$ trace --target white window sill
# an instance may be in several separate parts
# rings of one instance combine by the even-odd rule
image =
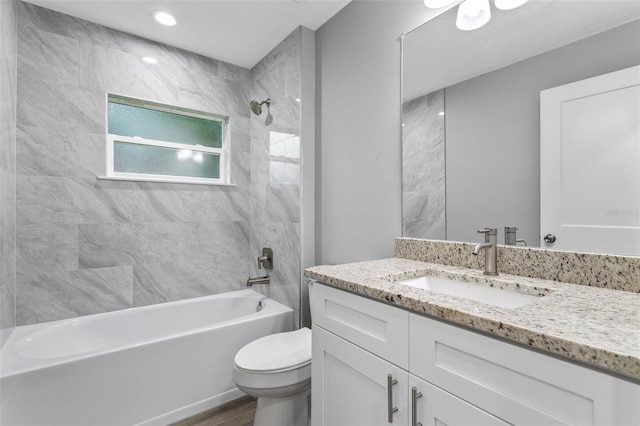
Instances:
[[[227,183],[210,182],[204,181],[193,180],[189,180],[182,178],[170,179],[172,178],[159,178],[137,177],[108,176],[107,176],[97,176],[97,179],[101,180],[122,181],[146,182],[165,183],[174,183],[185,184],[198,185],[221,186],[235,187],[235,184]]]

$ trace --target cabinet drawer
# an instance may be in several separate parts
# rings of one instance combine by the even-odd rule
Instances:
[[[328,286],[319,282],[311,282],[309,289],[311,314],[313,324],[320,326],[404,369],[408,369],[408,312],[370,299]]]
[[[640,385],[493,338],[422,316],[410,314],[409,324],[410,332],[410,371],[417,376],[511,423],[521,425],[557,424],[588,425],[619,425],[638,424],[640,417],[638,406],[640,399]]]

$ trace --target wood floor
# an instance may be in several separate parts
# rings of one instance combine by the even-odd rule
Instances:
[[[253,426],[253,422],[256,405],[256,400],[252,397],[246,396],[230,402],[221,406],[181,421],[173,424],[170,426]]]

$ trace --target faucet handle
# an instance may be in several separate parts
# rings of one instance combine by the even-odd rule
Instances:
[[[257,258],[258,262],[258,269],[262,269],[263,265],[265,269],[272,270],[273,268],[273,252],[271,248],[263,248],[262,253],[262,255]]]
[[[497,228],[483,228],[485,229],[478,230],[477,233],[484,233],[490,235],[497,235]]]
[[[483,228],[485,229],[478,230],[477,233],[481,233],[485,234],[485,243],[497,243],[497,228]]]

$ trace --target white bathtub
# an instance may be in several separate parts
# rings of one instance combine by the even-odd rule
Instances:
[[[0,425],[66,425],[165,425],[225,403],[242,395],[232,381],[233,361],[236,351],[257,337],[293,329],[293,310],[250,290],[242,290],[224,294],[33,325],[17,327],[0,351]],[[265,307],[258,311],[259,302]]]

